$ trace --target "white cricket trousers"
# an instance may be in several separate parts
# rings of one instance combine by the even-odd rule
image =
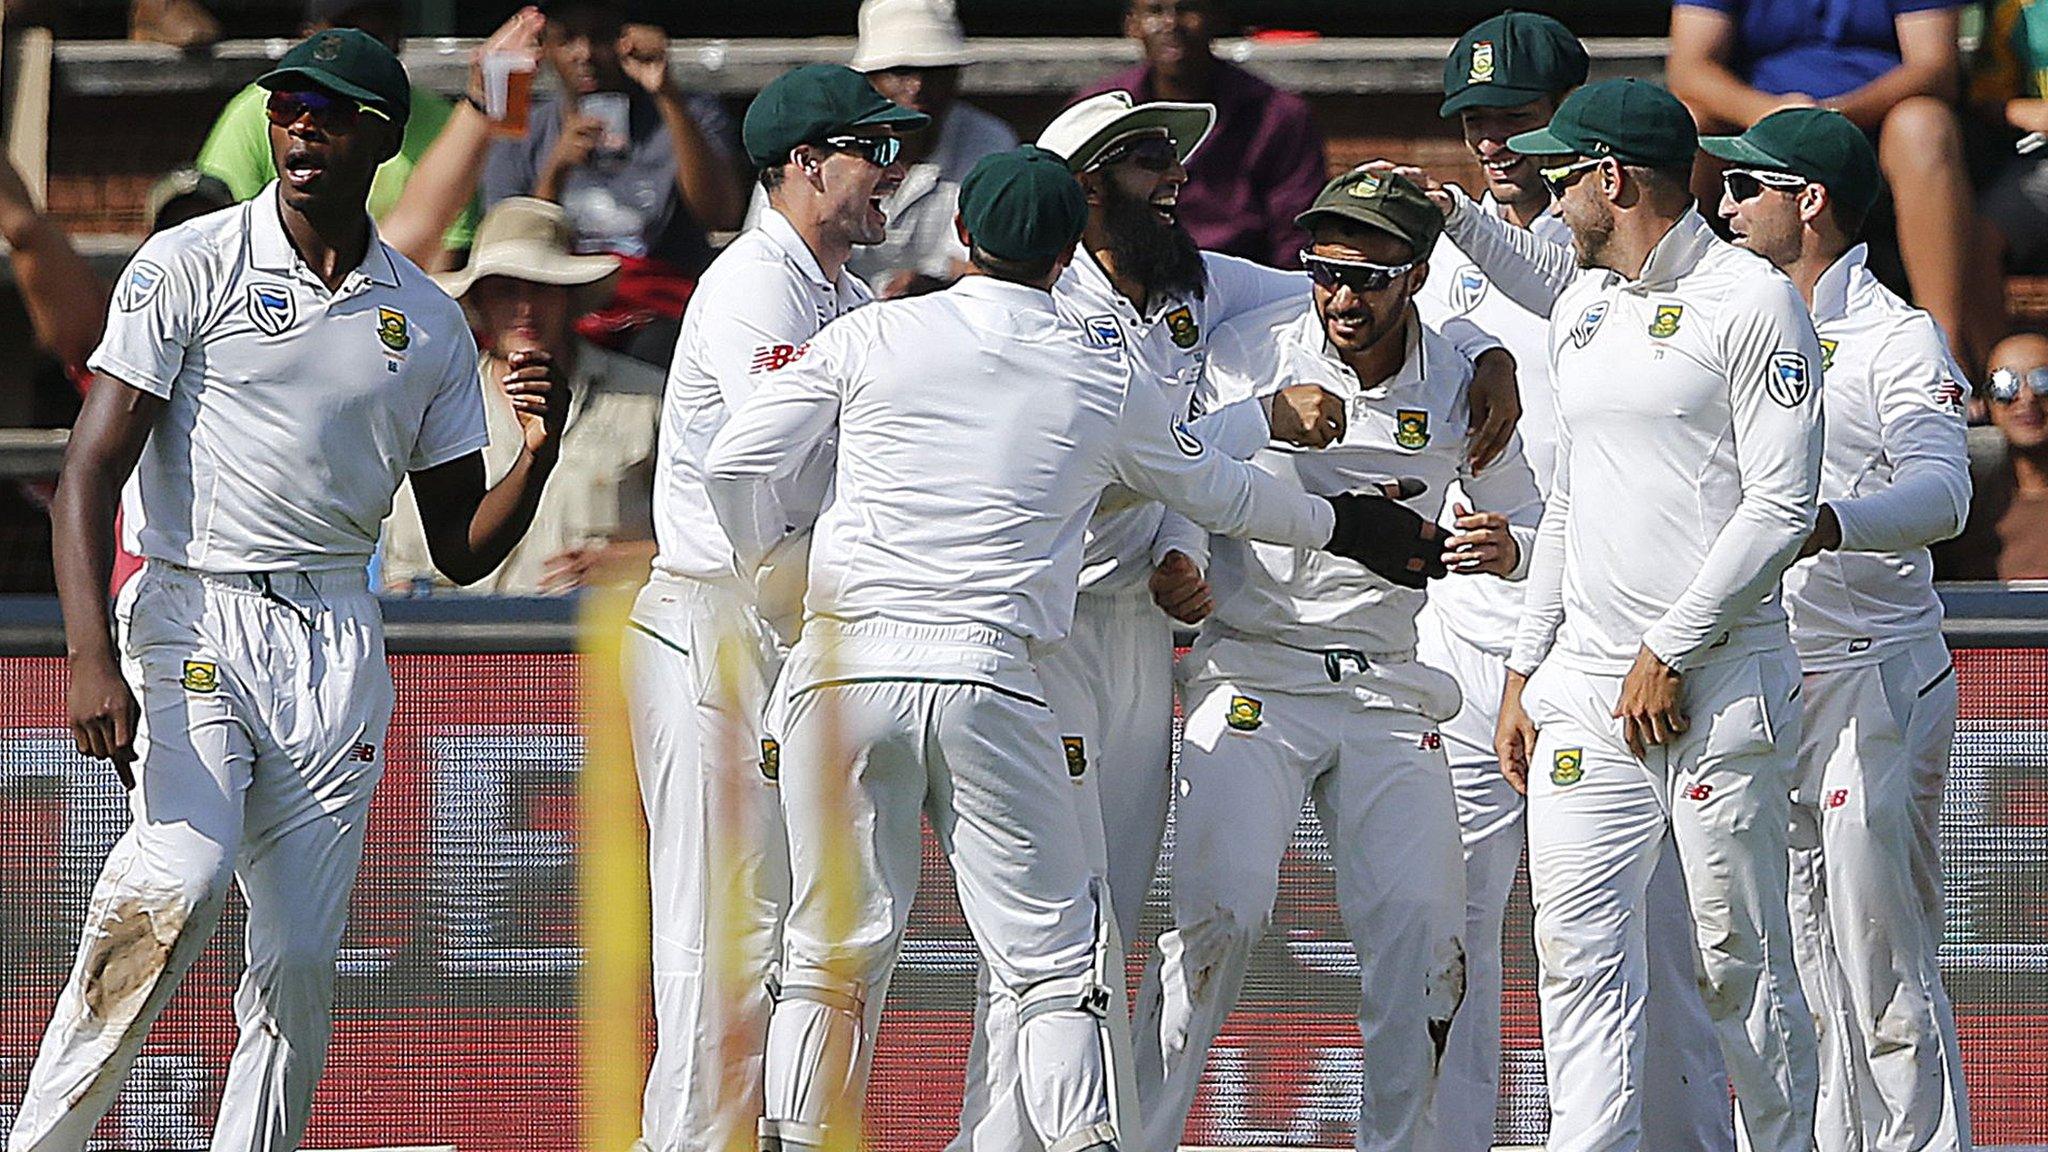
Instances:
[[[1686,674],[1682,698],[1691,727],[1671,745],[1651,748],[1646,762],[1629,753],[1613,711],[1624,678],[1586,673],[1550,660],[1529,680],[1523,702],[1539,733],[1529,777],[1528,828],[1541,1009],[1551,1107],[1550,1152],[1630,1152],[1647,1147],[1644,1113],[1667,1105],[1650,1093],[1646,1055],[1656,1039],[1646,1020],[1648,888],[1668,836],[1684,871],[1699,956],[1701,986],[1736,1096],[1736,1120],[1746,1148],[1762,1152],[1810,1152],[1817,1072],[1814,1026],[1800,991],[1784,894],[1788,880],[1785,838],[1800,724],[1798,675],[1789,650],[1730,658]]]
[[[1414,706],[1396,706],[1389,694],[1416,697],[1429,712],[1447,716],[1456,706],[1455,687],[1444,674],[1404,660],[1339,662],[1321,654],[1263,642],[1207,638],[1188,659],[1187,716],[1179,764],[1173,885],[1174,928],[1159,937],[1157,979],[1148,971],[1134,1026],[1145,1152],[1168,1152],[1178,1146],[1212,1044],[1236,1003],[1253,950],[1270,926],[1282,862],[1306,801],[1312,799],[1330,845],[1340,914],[1357,954],[1361,984],[1362,1098],[1355,1147],[1362,1152],[1427,1152],[1437,1146],[1431,1113],[1443,1043],[1464,991],[1464,874],[1455,802],[1435,723]]]
[[[1452,1025],[1439,1074],[1436,1123],[1445,1152],[1491,1152],[1499,1100],[1503,974],[1501,945],[1506,908],[1525,843],[1523,798],[1502,775],[1492,746],[1505,678],[1505,659],[1474,645],[1446,626],[1440,614],[1427,604],[1418,618],[1418,660],[1449,673],[1458,683],[1464,701],[1457,715],[1440,726],[1457,801],[1466,870],[1466,996]],[[1666,852],[1653,871],[1647,898],[1649,983],[1645,1017],[1652,1039],[1646,1055],[1645,1079],[1649,1096],[1660,1103],[1644,1113],[1645,1146],[1665,1152],[1732,1152],[1734,1145],[1727,1079],[1717,1039],[1696,979],[1697,960],[1682,870],[1674,854]]]
[[[782,920],[789,893],[788,860],[776,783],[778,754],[763,744],[760,715],[782,658],[775,637],[755,611],[751,593],[737,581],[706,581],[656,574],[637,597],[624,645],[625,679],[640,787],[649,829],[656,1045],[644,1096],[642,1147],[650,1152],[752,1152],[763,1107],[762,1064]]]
[[[986,964],[1006,995],[1018,999],[1016,1059],[1026,1115],[1036,1140],[1051,1152],[1115,1147],[1106,1045],[1111,976],[1121,977],[1120,960],[1107,955],[1115,933],[1090,862],[1058,728],[1021,643],[996,629],[867,621],[824,626],[814,617],[792,655],[765,722],[781,738],[782,782],[793,877],[781,984],[769,1030],[763,1148],[806,1149],[859,1138],[868,1066],[888,975],[897,957],[921,870],[920,816],[925,816],[953,868],[960,904]]]
[[[1173,625],[1142,586],[1111,593],[1078,595],[1073,628],[1065,641],[1039,654],[1041,681],[1065,745],[1079,818],[1089,838],[1089,862],[1106,883],[1118,928],[1119,952],[1134,938],[1163,840],[1172,777]],[[1037,1144],[1022,1110],[1015,1062],[1016,1000],[992,994],[992,977],[984,967],[978,978],[959,1129],[948,1152],[1031,1152]],[[1111,1019],[1120,1051],[1129,1046],[1127,991],[1120,980],[1113,989],[1117,1008]],[[1117,1105],[1120,1122],[1136,1114],[1135,1090],[1121,1085]],[[1124,1059],[1115,1072],[1127,1075],[1131,1065]]]
[[[216,1152],[281,1152],[297,1147],[307,1123],[330,1037],[335,961],[363,848],[372,791],[382,773],[393,689],[384,651],[380,612],[360,570],[211,576],[151,560],[123,590],[114,612],[123,670],[142,710],[129,801],[134,820],[112,849],[90,896],[77,959],[42,1040],[8,1144],[9,1152],[79,1152],[113,1101],[151,1025],[211,935],[232,876],[247,903],[246,968],[234,998],[239,1039],[230,1062],[212,1143]]]
[[[1947,647],[1936,634],[1879,662],[1804,676],[1804,733],[1800,748],[1800,781],[1792,813],[1792,915],[1802,982],[1818,1023],[1821,1070],[1817,1133],[1820,1152],[1953,1152],[1970,1149],[1969,1111],[1953,1012],[1941,979],[1937,954],[1944,928],[1937,818],[1956,723],[1957,685]]]

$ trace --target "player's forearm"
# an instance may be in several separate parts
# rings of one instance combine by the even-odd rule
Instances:
[[[1674,670],[1686,671],[1695,657],[1726,633],[1776,589],[1785,569],[1794,561],[1814,522],[1813,505],[1793,497],[1764,499],[1748,493],[1714,541],[1695,576],[1675,602],[1645,634],[1643,644]]]
[[[1569,496],[1557,491],[1546,509],[1529,551],[1522,613],[1507,664],[1508,668],[1523,675],[1531,674],[1550,651],[1563,618],[1562,575]]]
[[[706,137],[689,113],[683,96],[671,84],[657,94],[655,102],[671,140],[677,163],[676,184],[693,218],[706,229],[729,230],[740,226],[746,205],[745,192],[731,163]]]
[[[1842,528],[1840,550],[1873,552],[1900,551],[1929,546],[1959,535],[1968,519],[1970,485],[1965,469],[1945,466],[1910,468],[1895,473],[1890,488],[1866,496],[1829,501]]]
[[[456,555],[436,555],[436,565],[451,580],[461,586],[477,582],[499,567],[523,538],[537,512],[547,478],[557,459],[553,449],[538,455],[524,449],[501,481],[486,490],[470,518],[463,549]]]
[[[115,518],[122,481],[103,468],[67,468],[51,503],[53,564],[66,641],[67,656],[74,661],[117,661],[107,599],[115,550]]]
[[[1571,248],[1541,238],[1529,229],[1519,228],[1484,211],[1461,190],[1452,185],[1454,205],[1445,225],[1446,234],[1508,298],[1537,315],[1548,317],[1556,301],[1577,276],[1579,270]]]
[[[1188,423],[1187,430],[1198,439],[1225,455],[1238,460],[1249,459],[1271,440],[1270,408],[1272,396],[1239,400],[1208,412]]]

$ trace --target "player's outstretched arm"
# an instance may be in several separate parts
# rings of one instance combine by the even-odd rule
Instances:
[[[500,565],[528,530],[537,509],[547,476],[555,465],[569,404],[568,387],[546,352],[524,349],[511,355],[511,369],[501,382],[525,434],[521,453],[498,483],[486,489],[483,458],[479,450],[409,474],[430,554],[437,569],[461,586],[481,580]]]
[[[133,742],[139,708],[121,672],[112,634],[107,598],[114,554],[114,522],[121,491],[167,401],[103,373],[88,394],[72,432],[51,509],[55,576],[64,624],[71,679],[67,706],[76,748],[83,755],[114,761],[126,784],[132,785],[126,766],[133,758]]]

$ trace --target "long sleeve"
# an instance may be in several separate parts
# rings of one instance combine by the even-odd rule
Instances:
[[[1522,613],[1506,667],[1525,676],[1533,673],[1549,653],[1564,617],[1563,582],[1567,525],[1570,507],[1570,432],[1560,419],[1558,423],[1554,474],[1528,561]]]
[[[1545,507],[1541,492],[1524,453],[1520,434],[1515,434],[1500,457],[1478,473],[1465,468],[1459,482],[1476,510],[1500,513],[1508,518],[1510,532],[1518,547],[1518,563],[1503,579],[1522,582],[1528,576]]]
[[[1820,357],[1818,341],[1803,303],[1789,283],[1779,278],[1761,278],[1728,301],[1732,313],[1720,334],[1732,416],[1733,446],[1740,486],[1737,505],[1708,550],[1700,568],[1677,599],[1643,637],[1644,644],[1670,667],[1684,672],[1690,662],[1775,589],[1811,529],[1816,509],[1822,448]]]
[[[1175,421],[1163,398],[1153,389],[1135,386],[1128,390],[1111,467],[1115,479],[1141,494],[1163,502],[1214,533],[1306,548],[1319,548],[1328,542],[1334,528],[1334,511],[1328,502],[1207,446]]]
[[[706,460],[705,491],[713,511],[733,547],[742,572],[751,572],[790,531],[773,488],[775,481],[792,475],[835,430],[843,398],[844,365],[839,349],[845,342],[826,335],[789,363],[761,377],[750,398],[733,413],[713,441]]]
[[[1529,229],[1520,228],[1485,212],[1458,187],[1451,185],[1453,208],[1445,222],[1445,233],[1509,299],[1537,315],[1548,317],[1557,299],[1581,272],[1571,247],[1545,239]]]
[[[1960,406],[1966,393],[1961,371],[1951,361],[1935,326],[1923,316],[1895,331],[1872,362],[1873,382],[1884,454],[1892,467],[1889,486],[1865,496],[1828,500],[1841,525],[1843,551],[1900,551],[1924,547],[1959,534],[1967,521],[1971,492],[1965,427]]]
[[[1155,568],[1170,552],[1177,551],[1188,556],[1200,568],[1206,570],[1209,563],[1209,533],[1177,511],[1167,509],[1155,534],[1150,558]]]

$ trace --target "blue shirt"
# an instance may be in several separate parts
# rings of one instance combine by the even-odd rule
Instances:
[[[1901,64],[1894,22],[1898,15],[1962,7],[1953,0],[1676,0],[1677,4],[1724,12],[1735,24],[1737,46],[1729,67],[1755,89],[1769,93],[1803,92],[1818,99],[1832,98],[1859,88]]]

